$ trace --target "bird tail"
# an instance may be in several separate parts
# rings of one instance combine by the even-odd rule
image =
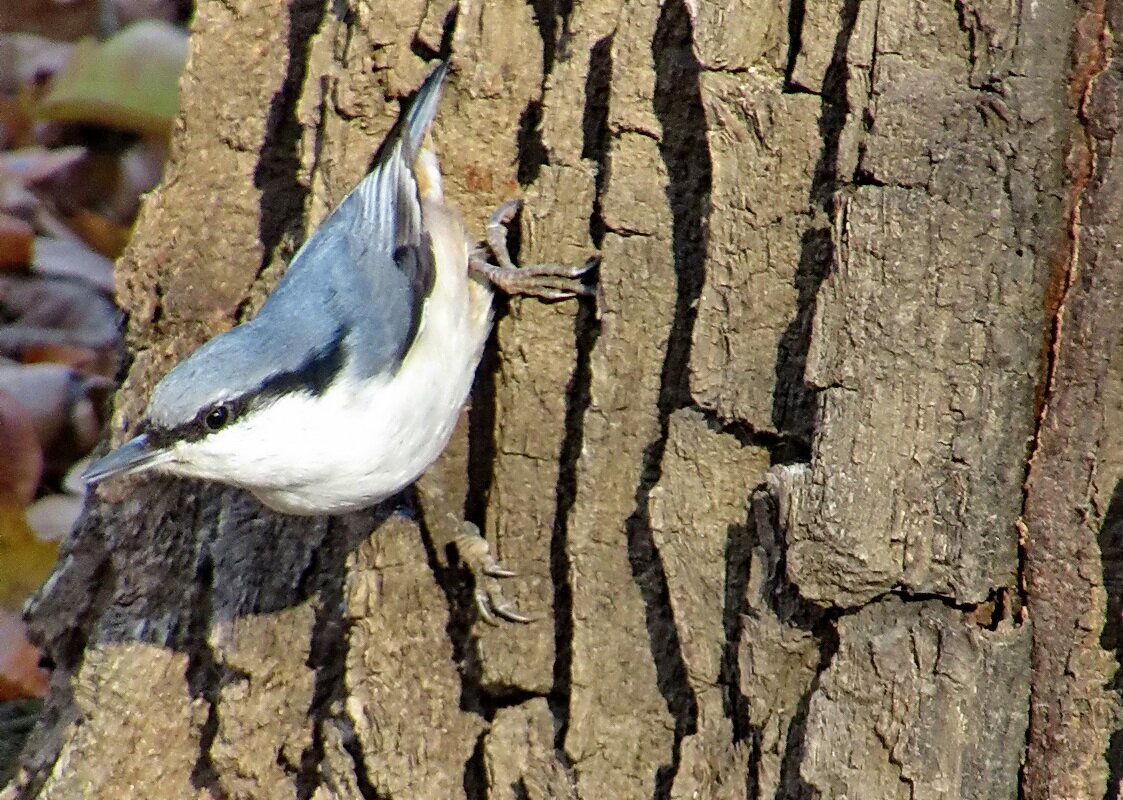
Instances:
[[[424,138],[436,115],[449,69],[449,63],[445,60],[433,70],[420,87],[409,108],[401,121],[411,160],[416,157],[421,148]]]
[[[406,111],[401,115],[384,140],[372,162],[376,167],[395,157],[395,151],[401,148],[401,154],[407,164],[412,164],[420,153],[425,136],[436,116],[442,93],[449,69],[449,63],[445,61],[438,65],[429,75],[421,85]]]

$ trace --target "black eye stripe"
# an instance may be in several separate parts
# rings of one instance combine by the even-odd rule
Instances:
[[[154,447],[165,447],[180,442],[196,442],[223,428],[227,427],[249,409],[268,405],[284,394],[302,392],[315,396],[322,395],[342,371],[345,359],[344,342],[348,331],[342,328],[336,331],[328,347],[312,356],[295,370],[274,375],[253,390],[242,395],[201,409],[192,420],[170,427],[160,427],[144,419],[137,427],[136,434],[146,434]],[[211,415],[221,408],[225,410],[225,419],[216,426],[212,425]]]

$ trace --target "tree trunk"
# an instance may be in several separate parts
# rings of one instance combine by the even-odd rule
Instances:
[[[115,438],[137,420],[153,383],[194,346],[254,313],[306,231],[355,183],[431,58],[451,52],[455,71],[435,131],[450,196],[476,234],[499,201],[522,194],[520,261],[564,263],[603,253],[597,303],[505,302],[459,434],[403,514],[392,509],[306,521],[272,514],[241,492],[189,481],[144,480],[95,500],[29,615],[55,666],[51,696],[7,798],[899,798],[1115,798],[1123,769],[1115,663],[1123,649],[1123,364],[1117,338],[1123,303],[1123,201],[1115,145],[1123,93],[1123,63],[1109,32],[1123,30],[1123,4],[793,0],[773,3],[630,0],[440,3],[199,1],[168,178],[148,200],[118,278],[135,356],[116,405]],[[448,507],[478,523],[517,578],[506,583],[531,625],[477,624],[466,574],[445,545]]]

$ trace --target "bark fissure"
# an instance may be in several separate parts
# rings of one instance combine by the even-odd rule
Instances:
[[[705,255],[704,222],[708,209],[711,170],[705,138],[706,125],[699,82],[700,67],[692,52],[693,26],[686,4],[676,0],[661,7],[652,44],[656,81],[653,105],[664,132],[658,146],[668,174],[667,197],[672,216],[672,253],[677,284],[675,313],[666,347],[658,397],[659,438],[645,448],[634,512],[625,523],[628,555],[633,575],[644,603],[650,650],[656,669],[658,687],[676,724],[671,763],[660,767],[653,792],[656,800],[669,797],[678,768],[682,739],[697,730],[697,700],[689,683],[662,561],[652,536],[650,520],[650,494],[659,480],[671,413],[690,404],[689,361],[697,301],[703,284]]]
[[[794,278],[797,294],[795,312],[779,340],[776,362],[776,380],[773,398],[773,423],[780,434],[805,444],[798,449],[807,451],[815,424],[815,389],[805,381],[805,370],[811,342],[811,326],[815,315],[820,287],[830,273],[835,259],[835,237],[840,219],[840,193],[844,188],[838,173],[839,148],[843,131],[852,110],[847,95],[849,64],[847,59],[850,42],[857,20],[861,0],[844,0],[840,26],[829,65],[823,78],[819,130],[822,145],[808,197],[813,222],[802,236],[799,261]]]
[[[791,0],[788,12],[787,28],[788,38],[788,47],[784,66],[783,83],[783,91],[789,93],[796,93],[800,92],[815,93],[793,81],[793,77],[802,46],[802,38],[804,22],[806,12],[805,0]]]
[[[839,648],[838,621],[858,609],[824,608],[802,598],[797,588],[787,579],[786,550],[778,504],[773,492],[767,488],[753,492],[748,529],[754,534],[751,546],[759,548],[764,561],[758,566],[764,570],[760,595],[766,608],[780,622],[811,634],[817,650],[817,663],[804,691],[800,695],[792,712],[785,736],[774,800],[813,800],[819,796],[817,789],[807,782],[799,772],[806,751],[808,737],[814,733],[807,728],[811,702]],[[742,588],[741,598],[742,614],[757,614],[746,601],[747,595]],[[749,723],[754,743],[760,740],[763,731]]]
[[[328,4],[322,0],[293,0],[288,9],[288,26],[287,49],[289,56],[285,75],[271,102],[253,182],[260,191],[259,240],[262,246],[262,260],[258,270],[258,277],[279,257],[288,258],[304,235],[304,214],[309,188],[300,178],[302,170],[300,148],[304,132],[296,113],[307,79],[311,42],[323,23]],[[252,292],[237,309],[235,319],[242,320],[248,313]]]
[[[330,520],[325,540],[310,563],[306,579],[320,578],[324,582],[320,588],[307,665],[315,671],[314,689],[308,711],[312,730],[311,742],[302,752],[294,782],[298,800],[310,800],[322,782],[321,768],[324,760],[325,726],[332,720],[338,719],[335,707],[346,699],[345,668],[349,623],[342,611],[344,604],[344,561],[349,551],[339,525]],[[324,563],[323,554],[330,554],[332,563]],[[313,587],[302,587],[302,593],[311,593]]]
[[[461,691],[459,699],[459,709],[479,714],[487,720],[494,716],[495,705],[490,695],[481,685],[481,670],[478,638],[473,630],[475,611],[473,592],[473,579],[469,570],[454,559],[455,545],[450,544],[445,553],[438,553],[436,539],[415,492],[410,490],[412,514],[418,523],[421,538],[434,579],[445,597],[448,613],[446,632],[452,647],[454,661],[457,665]],[[447,524],[443,519],[434,524]]]
[[[357,786],[363,800],[392,800],[394,799],[378,791],[371,779],[364,755],[362,744],[354,730],[354,726],[351,720],[347,718],[338,718],[338,724],[340,728],[342,746],[350,759]]]
[[[188,687],[193,697],[204,699],[207,705],[207,714],[200,731],[198,753],[191,777],[193,787],[206,791],[214,800],[228,800],[229,796],[224,788],[212,755],[212,747],[218,735],[221,687],[225,681],[238,678],[221,665],[209,642],[209,633],[213,624],[214,598],[213,592],[214,563],[209,551],[210,541],[204,541],[201,545],[193,585],[194,589],[187,629],[182,637],[188,652],[187,675]]]
[[[572,565],[568,556],[569,520],[575,502],[579,478],[578,466],[584,439],[585,416],[591,401],[591,359],[600,331],[595,309],[583,303],[575,322],[577,333],[575,366],[566,391],[565,437],[561,447],[553,530],[550,543],[550,575],[554,590],[554,650],[553,681],[549,697],[549,706],[556,720],[554,744],[556,758],[568,769],[572,780],[571,766],[564,744],[569,725],[569,704],[571,695],[573,628]]]
[[[594,204],[590,214],[589,233],[594,246],[601,249],[607,228],[603,212],[603,198],[609,175],[609,100],[613,69],[612,58],[612,35],[597,40],[590,50],[585,90],[585,100],[582,122],[582,144],[581,157],[597,164],[594,182]]]

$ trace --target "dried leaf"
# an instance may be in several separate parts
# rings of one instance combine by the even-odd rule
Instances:
[[[67,224],[80,236],[82,240],[100,254],[111,259],[119,257],[128,241],[132,230],[128,227],[119,224],[101,215],[86,209],[79,209],[67,219]]]
[[[6,268],[15,267],[24,267],[30,263],[34,233],[32,226],[23,220],[0,211],[0,267]]]
[[[29,642],[26,633],[26,627],[18,612],[7,609],[0,609],[0,702],[23,697],[38,697],[46,694],[49,675],[46,670],[39,667],[40,651]]]
[[[181,3],[176,0],[112,0],[117,13],[118,20],[123,24],[136,20],[153,18],[173,22],[177,20],[181,13]]]
[[[57,556],[58,543],[54,541],[42,541],[37,537],[27,521],[24,509],[19,506],[0,503],[0,608],[18,608],[42,583],[49,575]]]
[[[44,471],[50,476],[61,475],[79,457],[87,453],[97,443],[100,432],[100,422],[97,412],[105,395],[112,386],[112,382],[100,377],[82,377],[65,365],[48,363],[34,364],[0,363],[0,385],[26,409],[44,456]]]
[[[50,149],[38,146],[33,146],[0,153],[0,173],[17,181],[24,186],[31,186],[49,179],[58,177],[87,156],[86,147],[72,146]]]
[[[22,510],[34,497],[43,471],[44,457],[31,413],[7,390],[0,388],[0,453],[4,454],[0,461],[0,506],[11,506]],[[0,551],[0,569],[3,568],[3,555]]]
[[[103,294],[90,286],[62,279],[30,278],[0,275],[0,313],[9,322],[0,328],[0,353],[6,353],[18,358],[29,348],[46,345],[74,345],[95,348],[113,348],[119,340],[119,311]]]
[[[100,23],[100,3],[96,0],[69,0],[65,2],[53,2],[49,0],[4,0],[4,14],[0,19],[0,29],[28,31],[61,40],[71,40],[97,31]]]
[[[49,237],[36,237],[31,264],[33,272],[49,277],[62,277],[82,280],[108,294],[112,293],[114,288],[112,261],[94,250],[77,238],[62,239]]]
[[[72,531],[82,511],[85,499],[80,495],[64,494],[50,494],[37,500],[29,506],[26,512],[27,521],[38,539],[42,541],[55,542],[60,541]]]
[[[31,144],[33,132],[32,121],[27,109],[26,104],[17,98],[12,97],[0,96],[0,148],[7,149],[19,148]]]
[[[69,58],[73,45],[69,43],[47,38],[30,33],[17,32],[13,33],[0,33],[0,91],[14,95],[55,73]]]
[[[37,116],[44,119],[87,122],[158,135],[166,134],[178,110],[178,81],[186,60],[188,35],[180,28],[158,20],[142,20],[129,25],[101,44],[87,38],[78,43],[66,64],[54,77],[50,90],[37,106]]]
[[[38,344],[23,350],[21,361],[26,364],[47,363],[65,364],[80,374],[87,376],[99,376],[110,380],[116,375],[118,367],[116,353],[109,347],[95,348],[63,344]]]

